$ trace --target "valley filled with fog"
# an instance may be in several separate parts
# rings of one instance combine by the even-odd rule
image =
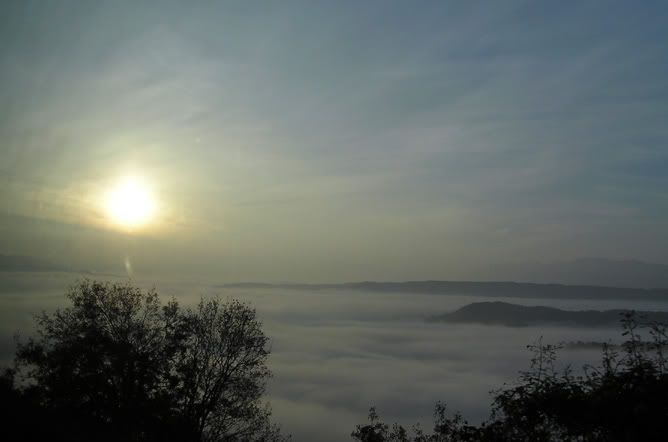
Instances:
[[[621,342],[620,329],[610,327],[531,326],[514,327],[461,323],[428,322],[428,317],[453,311],[473,302],[494,300],[523,305],[543,305],[569,310],[608,309],[668,310],[668,302],[640,300],[580,300],[513,298],[404,293],[390,293],[332,289],[232,288],[197,282],[146,278],[133,280],[134,284],[148,288],[155,286],[163,299],[174,297],[185,305],[193,305],[201,296],[242,299],[256,307],[271,341],[270,367],[274,375],[270,382],[268,396],[276,419],[297,440],[345,441],[356,424],[364,422],[369,407],[374,405],[387,422],[398,421],[408,426],[417,421],[429,429],[434,403],[444,400],[452,410],[459,410],[473,423],[488,417],[490,391],[516,379],[518,371],[528,367],[530,354],[525,347],[542,337],[544,343],[583,341]],[[65,290],[81,276],[69,273],[5,272],[0,277],[0,355],[3,365],[10,363],[13,351],[13,335],[29,336],[32,330],[32,315],[43,310],[49,311],[65,304]],[[561,350],[559,361],[577,368],[586,363],[598,363],[601,350],[588,348]],[[109,276],[102,279],[126,281],[122,278]]]

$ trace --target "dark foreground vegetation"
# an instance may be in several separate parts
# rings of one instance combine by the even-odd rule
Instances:
[[[174,299],[163,306],[154,290],[146,292],[128,285],[114,285],[83,281],[68,292],[70,307],[37,317],[37,335],[26,342],[19,342],[14,367],[4,371],[0,380],[0,415],[2,419],[3,440],[26,441],[271,441],[285,440],[277,427],[270,422],[270,410],[261,401],[270,372],[267,367],[268,339],[262,331],[254,309],[237,301],[202,300],[194,309],[184,309]]]
[[[621,323],[626,340],[618,351],[611,347],[604,347],[601,365],[583,367],[582,374],[576,376],[570,368],[556,370],[556,358],[557,346],[538,343],[528,347],[534,353],[529,370],[522,372],[517,382],[494,391],[490,418],[479,425],[470,425],[459,413],[449,414],[444,404],[440,403],[435,407],[433,432],[425,432],[416,424],[410,431],[398,424],[388,425],[380,419],[374,408],[370,409],[368,425],[358,425],[352,435],[353,440],[364,442],[410,442],[527,441],[543,442],[554,441],[665,441],[668,434],[668,361],[664,352],[668,344],[667,327],[659,323],[639,321],[634,313],[628,312],[622,315]]]

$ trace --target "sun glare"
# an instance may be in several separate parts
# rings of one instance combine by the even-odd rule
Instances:
[[[109,218],[118,225],[127,228],[137,228],[145,225],[150,222],[155,212],[155,202],[146,185],[141,181],[135,178],[128,178],[118,183],[116,187],[108,193],[106,201],[106,208]]]

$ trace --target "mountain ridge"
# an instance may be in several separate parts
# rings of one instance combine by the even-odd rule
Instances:
[[[658,288],[652,289],[598,286],[587,285],[548,284],[525,282],[501,281],[450,281],[429,280],[425,281],[383,282],[368,281],[335,284],[255,283],[251,282],[224,284],[216,286],[223,288],[241,288],[311,290],[329,290],[333,289],[375,292],[388,292],[422,294],[457,295],[473,295],[495,297],[541,298],[574,299],[653,299],[668,300],[668,288]]]
[[[456,323],[478,323],[492,325],[517,326],[526,326],[542,324],[586,326],[591,327],[610,326],[618,324],[623,317],[629,310],[618,309],[606,310],[580,310],[574,311],[544,306],[528,306],[496,301],[491,302],[478,302],[469,304],[453,312],[447,313],[429,318],[430,321]],[[642,321],[668,323],[668,312],[662,311],[636,311],[636,317]]]

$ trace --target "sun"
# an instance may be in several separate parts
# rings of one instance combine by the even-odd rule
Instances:
[[[107,195],[105,204],[107,214],[114,223],[122,227],[130,229],[141,227],[149,223],[152,219],[155,213],[156,207],[155,201],[149,189],[143,181],[137,178],[132,177],[120,181]]]

